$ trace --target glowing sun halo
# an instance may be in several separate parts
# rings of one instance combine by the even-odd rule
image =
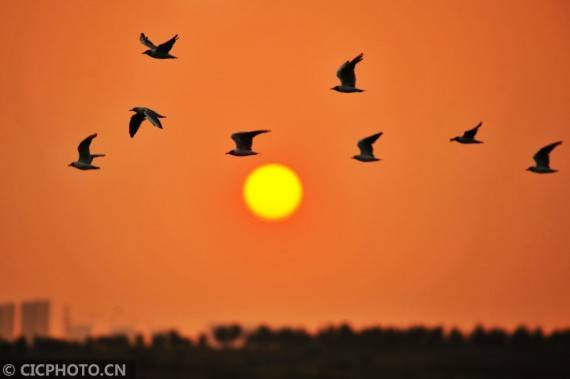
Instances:
[[[278,220],[283,219],[291,215],[297,209],[301,202],[303,194],[303,190],[301,182],[296,173],[288,167],[281,164],[265,164],[258,167],[249,174],[244,184],[243,193],[245,202],[248,207],[254,214],[263,219],[270,220]]]

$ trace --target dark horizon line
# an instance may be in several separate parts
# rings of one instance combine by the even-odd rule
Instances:
[[[85,334],[83,338],[79,338],[68,335],[61,338],[50,335],[38,335],[31,338],[22,333],[7,340],[0,338],[0,344],[16,344],[27,340],[27,344],[33,344],[35,340],[59,342],[67,343],[97,341],[125,340],[131,342],[144,343],[147,336],[152,341],[163,338],[172,338],[176,340],[185,341],[191,344],[206,340],[213,340],[222,345],[227,341],[231,343],[241,340],[245,342],[256,340],[261,336],[271,339],[275,338],[279,339],[285,335],[307,340],[320,340],[324,335],[350,337],[357,339],[373,337],[408,340],[410,336],[429,338],[443,341],[459,340],[470,341],[476,339],[510,340],[519,338],[546,342],[550,340],[562,339],[570,341],[570,327],[552,329],[550,332],[545,332],[541,326],[531,327],[521,324],[511,329],[493,326],[486,326],[480,323],[476,325],[469,331],[456,327],[432,326],[416,324],[405,327],[395,327],[378,325],[358,328],[354,328],[348,323],[333,324],[311,331],[304,327],[292,327],[288,326],[272,327],[264,323],[252,328],[246,328],[238,323],[218,324],[211,327],[208,331],[200,333],[194,338],[184,334],[173,328],[147,333],[137,332],[127,333],[115,332],[95,334]]]

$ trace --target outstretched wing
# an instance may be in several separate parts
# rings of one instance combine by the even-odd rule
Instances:
[[[176,35],[166,42],[159,45],[157,49],[157,51],[161,52],[162,53],[168,53],[171,49],[178,38],[178,35]]]
[[[363,155],[368,155],[373,156],[373,146],[372,146],[383,133],[381,132],[372,135],[364,138],[359,141],[357,145],[360,150],[362,156]]]
[[[480,127],[482,126],[482,122],[479,122],[474,128],[464,132],[463,137],[464,138],[469,139],[473,139],[477,133],[479,128]]]
[[[144,108],[144,112],[143,110],[144,115],[149,122],[151,122],[152,125],[161,129],[163,128],[159,118],[165,116],[160,115],[151,109],[147,108]]]
[[[136,112],[138,113],[133,114],[130,120],[129,127],[129,133],[131,138],[134,137],[138,130],[145,117],[144,113],[140,113]]]
[[[544,167],[549,168],[549,155],[550,153],[554,148],[562,143],[562,141],[558,141],[558,142],[553,143],[546,146],[542,148],[535,154],[533,158],[535,161],[537,166],[541,166]]]
[[[152,43],[144,33],[141,33],[140,36],[140,42],[147,47],[152,50],[156,50],[157,48],[157,46]]]
[[[91,135],[86,138],[78,145],[79,161],[82,162],[88,163],[91,161],[91,157],[90,150],[89,150],[91,142],[97,135],[96,133]]]
[[[256,131],[242,132],[237,132],[232,134],[231,137],[234,141],[238,150],[251,150],[252,146],[253,138],[260,134],[269,132],[269,130],[254,130]]]
[[[356,64],[363,60],[363,53],[361,53],[351,61],[347,61],[341,65],[336,74],[340,81],[343,86],[355,87],[356,84],[355,67]]]

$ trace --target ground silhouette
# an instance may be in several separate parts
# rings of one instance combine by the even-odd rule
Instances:
[[[531,330],[522,326],[510,332],[497,328],[475,327],[471,332],[465,333],[457,329],[445,330],[441,327],[416,326],[402,329],[379,327],[372,327],[356,330],[347,324],[326,327],[313,334],[298,328],[272,328],[264,324],[249,331],[237,324],[216,325],[211,332],[194,339],[187,338],[174,331],[156,334],[147,342],[141,335],[130,341],[126,336],[111,336],[91,338],[81,344],[56,339],[40,338],[29,344],[23,339],[10,342],[0,342],[0,356],[3,360],[16,359],[127,359],[136,360],[138,378],[178,378],[211,379],[239,378],[250,379],[296,379],[315,378],[322,379],[395,378],[449,379],[540,378],[570,378],[570,329],[555,331],[546,335],[541,329]]]

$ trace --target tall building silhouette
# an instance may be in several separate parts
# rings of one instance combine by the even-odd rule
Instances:
[[[49,333],[50,303],[46,300],[39,300],[37,301],[22,302],[21,315],[21,333],[28,341],[32,341],[36,337],[47,337]]]
[[[12,303],[8,303],[4,304],[0,304],[0,340],[4,340],[8,341],[14,339],[14,332],[15,310],[15,305]]]

